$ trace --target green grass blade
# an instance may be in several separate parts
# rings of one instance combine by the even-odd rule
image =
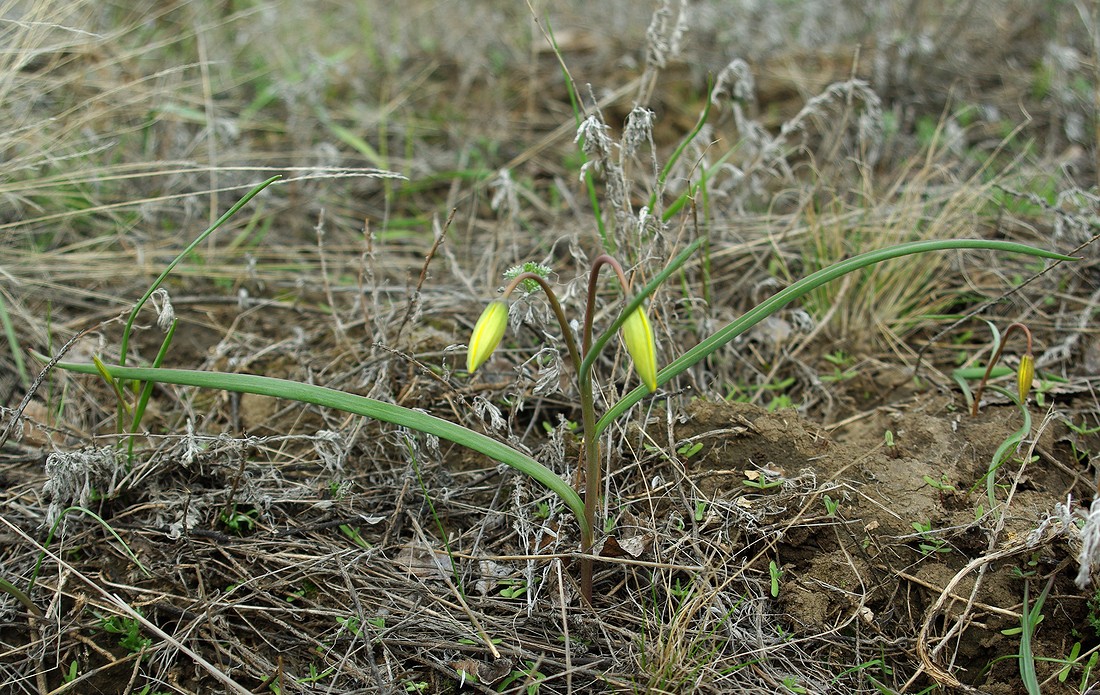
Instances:
[[[132,465],[134,448],[137,431],[140,426],[152,393],[153,382],[144,382],[132,418],[127,446],[127,465]],[[178,324],[178,319],[174,319],[171,324],[152,364],[152,368],[159,368],[166,356]]]
[[[996,506],[996,472],[1009,458],[1017,449],[1026,436],[1030,433],[1032,426],[1031,416],[1026,404],[1018,402],[1015,394],[1006,389],[996,386],[990,386],[989,389],[1000,393],[1011,400],[1015,401],[1023,420],[1022,426],[1003,441],[999,445],[992,458],[985,477],[987,497],[990,510],[994,510]]]
[[[1037,599],[1034,606],[1029,608],[1027,583],[1025,582],[1023,609],[1021,620],[1021,633],[1019,663],[1019,669],[1021,678],[1029,695],[1042,695],[1035,667],[1035,662],[1032,646],[1035,631],[1042,614],[1042,609],[1054,581],[1052,576]]]
[[[33,602],[28,595],[6,580],[0,577],[0,591],[7,593],[16,599],[33,615],[39,618],[43,617],[43,613]]]
[[[713,76],[709,76],[706,90],[707,98],[706,103],[693,129],[683,139],[666,162],[658,176],[657,182],[648,204],[649,210],[654,210],[658,193],[663,191],[668,176],[686,149],[696,138],[708,120],[713,103],[713,95],[714,81]],[[662,220],[667,222],[669,217],[662,216]]]
[[[700,343],[658,372],[658,385],[662,385],[711,354],[781,308],[820,286],[855,270],[891,259],[914,254],[957,249],[993,250],[1008,253],[1016,253],[1063,261],[1076,260],[1075,258],[1018,243],[992,240],[967,240],[966,239],[910,242],[857,255],[811,274],[777,293]],[[647,395],[646,387],[639,386],[614,404],[597,423],[595,435],[599,434],[616,419]]]
[[[354,149],[360,154],[372,165],[380,169],[388,169],[388,164],[387,159],[381,155],[364,139],[350,130],[334,122],[330,122],[326,124],[330,131],[340,140]]]
[[[140,561],[118,533],[101,517],[91,510],[78,506],[70,506],[63,510],[58,516],[51,528],[43,545],[44,550],[40,553],[28,584],[27,595],[32,593],[46,555],[45,550],[49,548],[60,524],[70,512],[79,512],[89,516],[98,523],[115,538],[129,557],[147,577],[151,578],[152,574]],[[94,370],[88,373],[98,373]]]
[[[174,268],[203,241],[211,234],[223,225],[244,206],[263,190],[281,177],[277,175],[269,178],[252,189],[208,228],[200,234],[179,254],[169,263],[136,304],[130,313],[124,328],[120,344],[120,363],[124,366],[127,358],[129,342],[133,328],[133,324],[140,310],[152,295],[161,285]]]
[[[26,369],[25,363],[15,330],[6,306],[3,293],[0,293],[0,324],[6,337],[20,382],[25,390],[31,387],[31,379]]]
[[[440,418],[392,404],[324,387],[265,376],[175,369],[131,368],[115,365],[101,365],[112,378],[173,384],[263,395],[314,404],[384,421],[436,436],[476,451],[512,467],[537,481],[559,496],[575,515],[579,524],[584,528],[584,504],[578,493],[553,471],[529,456],[487,436]],[[96,365],[58,362],[57,367],[82,374],[100,374]]]
[[[977,367],[955,369],[952,373],[952,378],[959,387],[963,395],[968,411],[973,402],[973,394],[968,381],[981,379],[985,373],[985,369]],[[996,379],[1016,372],[1008,367],[995,367],[990,373],[989,379]]]

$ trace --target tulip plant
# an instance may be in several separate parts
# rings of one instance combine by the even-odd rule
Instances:
[[[485,362],[501,341],[508,321],[507,299],[516,288],[523,284],[533,283],[542,288],[558,323],[577,378],[584,438],[581,456],[585,473],[583,522],[581,526],[583,551],[590,553],[595,541],[594,532],[599,495],[602,483],[598,438],[592,435],[596,430],[596,414],[591,370],[594,360],[612,333],[606,332],[593,347],[592,338],[597,281],[601,268],[609,265],[614,271],[625,294],[630,292],[629,284],[619,263],[605,253],[594,260],[590,271],[582,343],[579,351],[572,329],[551,286],[540,273],[528,271],[517,274],[505,288],[501,299],[490,302],[475,325],[467,354],[467,369],[471,375]],[[621,327],[623,340],[640,379],[650,393],[657,389],[656,350],[652,328],[643,307],[639,306],[623,313],[613,325]],[[591,603],[593,565],[590,557],[581,560],[581,587],[584,598]]]
[[[1017,371],[1017,393],[1020,404],[1025,404],[1034,379],[1035,366],[1032,345],[1032,334],[1027,326],[1018,322],[1009,325],[1002,336],[995,336],[996,345],[993,356],[984,372],[973,399],[971,415],[977,417],[982,395],[994,367],[1000,360],[1006,340],[1013,331],[1018,331],[1024,333],[1026,340],[1026,352],[1020,359]]]
[[[50,361],[50,365],[79,373],[98,375],[110,381],[117,394],[134,399],[128,410],[136,414],[130,432],[138,432],[137,407],[148,399],[150,383],[165,383],[270,396],[319,405],[385,421],[459,444],[513,467],[555,493],[576,517],[585,551],[591,550],[595,534],[594,518],[601,478],[597,442],[607,427],[647,395],[724,346],[768,316],[820,286],[846,274],[877,263],[909,255],[957,249],[981,249],[1061,260],[1074,258],[1008,241],[957,239],[906,243],[857,255],[820,270],[788,286],[657,370],[651,327],[642,307],[646,298],[697,251],[703,241],[691,243],[628,302],[616,319],[599,337],[592,339],[592,318],[595,293],[590,288],[582,341],[579,351],[552,292],[547,292],[576,370],[584,424],[586,482],[584,499],[553,470],[513,447],[462,426],[416,410],[325,387],[258,375],[161,368],[166,345],[152,367],[129,367],[124,364],[112,365],[97,359],[89,365]],[[592,393],[591,370],[597,356],[620,328],[642,384],[613,404],[597,421],[595,417]],[[484,363],[502,337],[507,320],[507,303],[492,301],[475,326],[467,364],[471,372]],[[209,235],[274,179],[270,179],[251,191],[172,262],[134,308],[124,328],[123,345],[128,342],[134,318],[167,275],[196,244]],[[603,256],[592,266],[590,286],[594,283],[602,265],[614,267],[626,291],[625,277],[612,259]],[[582,561],[582,594],[590,599],[592,590],[591,563]],[[544,279],[521,274],[517,282],[534,282],[548,290]]]

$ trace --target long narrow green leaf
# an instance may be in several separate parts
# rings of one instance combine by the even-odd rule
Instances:
[[[996,509],[996,474],[999,469],[1017,449],[1026,436],[1032,431],[1032,421],[1030,413],[1026,403],[1016,401],[1016,405],[1021,414],[1023,422],[1020,428],[1014,432],[999,445],[992,458],[985,477],[987,496],[990,511]],[[1010,400],[1017,401],[1016,395],[1008,390],[1000,387],[991,385],[990,390],[997,391]]]
[[[884,261],[908,255],[956,249],[994,250],[1009,253],[1016,253],[1063,261],[1077,260],[1072,257],[1017,243],[992,240],[961,240],[922,241],[906,243],[857,255],[816,272],[780,291],[696,346],[658,372],[658,386],[665,383],[705,358],[762,320],[786,305],[822,285],[858,269]],[[614,404],[596,424],[596,436],[649,393],[644,386],[639,386]]]
[[[1041,690],[1035,667],[1035,660],[1032,647],[1035,632],[1042,615],[1042,609],[1054,582],[1053,575],[1049,580],[1033,606],[1029,607],[1028,594],[1028,584],[1025,580],[1023,607],[1021,618],[1021,638],[1019,660],[1019,670],[1021,678],[1029,695],[1041,695]]]
[[[18,376],[24,389],[30,389],[31,379],[26,369],[22,351],[14,327],[7,310],[3,294],[0,292],[0,324],[6,337]]]
[[[324,387],[265,376],[176,369],[134,368],[102,364],[103,369],[114,378],[198,387],[269,396],[310,403],[388,422],[433,435],[479,452],[495,460],[509,465],[542,484],[560,497],[575,515],[582,528],[586,526],[584,518],[584,504],[578,493],[553,471],[529,456],[489,437],[443,419],[400,406]],[[96,365],[58,362],[57,367],[84,374],[99,374]]]

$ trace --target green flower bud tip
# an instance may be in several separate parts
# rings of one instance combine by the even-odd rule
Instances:
[[[1034,377],[1034,357],[1030,353],[1024,355],[1020,361],[1017,373],[1018,392],[1021,404],[1026,402],[1027,396],[1030,391]]]
[[[644,310],[640,307],[628,317],[622,326],[622,337],[627,349],[631,356],[640,379],[646,386],[651,393],[657,389],[657,373],[655,344],[652,329]]]
[[[497,300],[490,303],[483,312],[475,326],[470,340],[467,358],[467,370],[471,374],[486,361],[499,344],[503,336],[507,324],[508,308],[506,302]]]

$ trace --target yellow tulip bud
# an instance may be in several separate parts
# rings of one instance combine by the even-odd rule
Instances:
[[[629,353],[633,360],[637,372],[641,380],[652,393],[657,387],[657,377],[656,354],[653,332],[645,312],[640,307],[628,317],[621,327],[623,340]]]
[[[1034,357],[1029,353],[1023,356],[1020,361],[1017,373],[1018,392],[1021,404],[1026,402],[1027,396],[1031,388],[1034,377]]]
[[[507,325],[508,307],[504,301],[497,300],[490,303],[483,312],[475,326],[470,340],[467,358],[467,370],[471,374],[486,361],[499,344],[502,338]]]

